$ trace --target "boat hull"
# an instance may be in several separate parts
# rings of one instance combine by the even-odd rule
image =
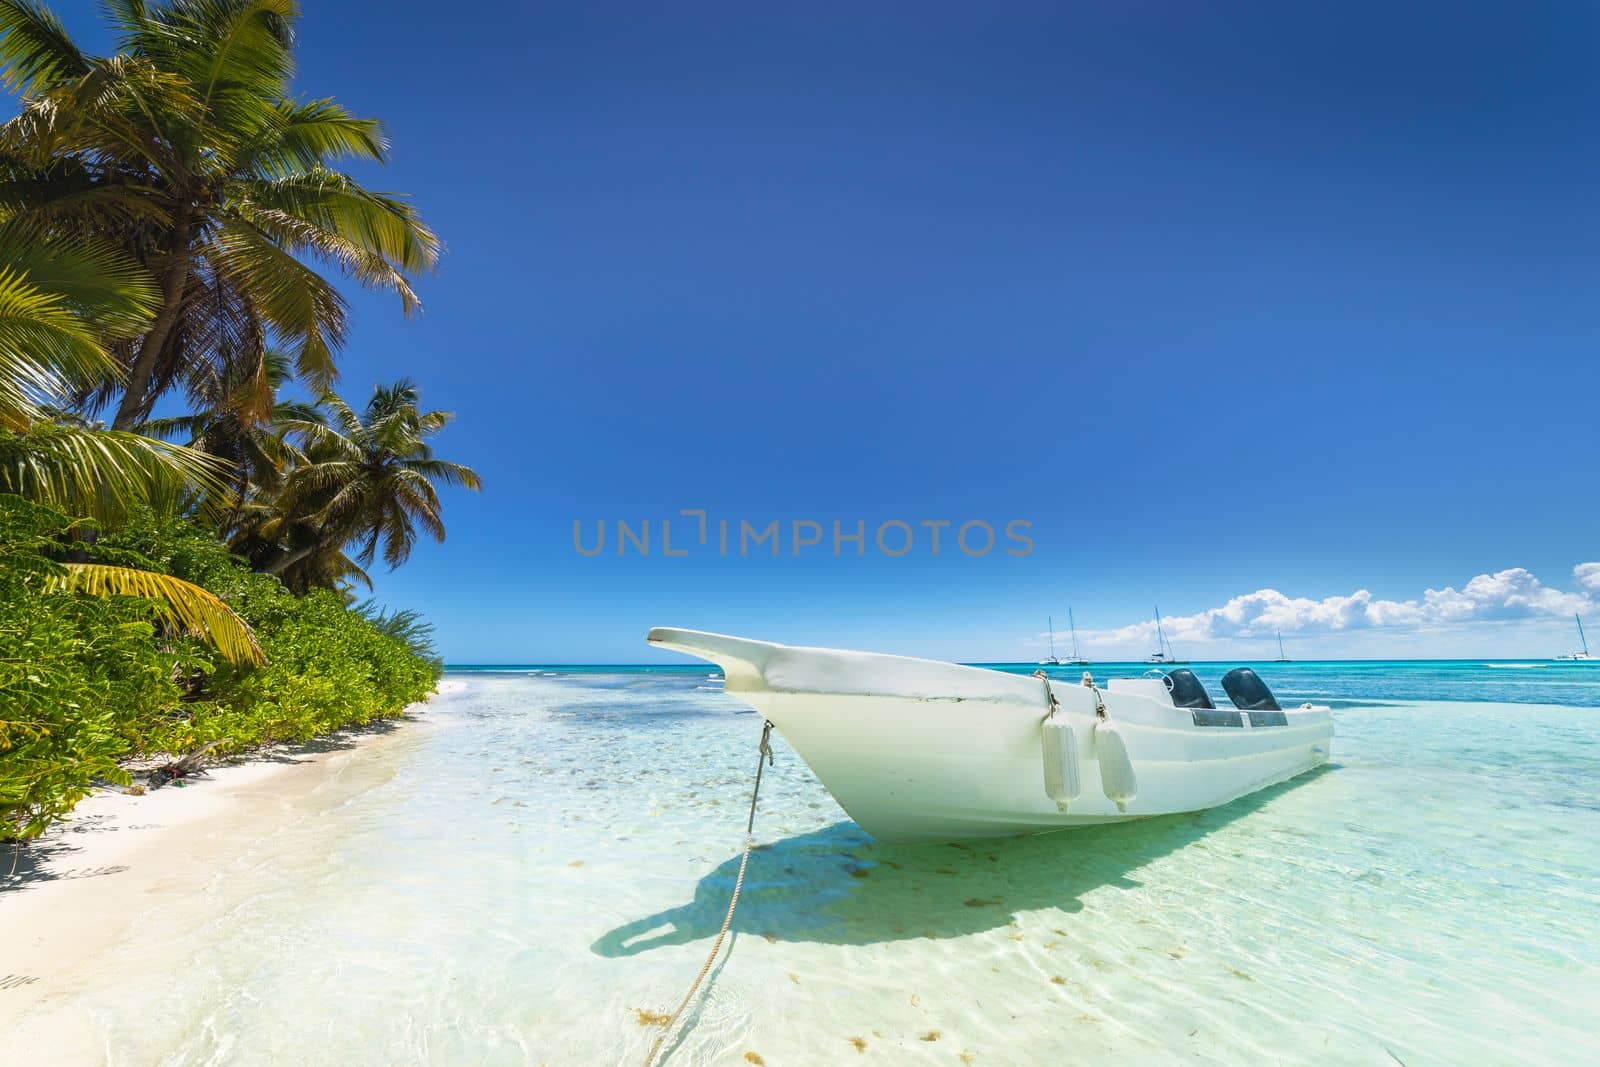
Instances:
[[[1199,726],[1189,711],[1175,708],[1147,683],[1100,689],[951,664],[864,653],[790,647],[680,630],[653,630],[650,641],[717,662],[725,671],[727,690],[766,716],[862,829],[885,842],[911,842],[1031,834],[1210,808],[1301,774],[1328,760],[1333,727],[1329,709],[1306,707],[1260,718],[1275,725],[1251,725],[1251,715],[1238,715],[1239,726]],[[1079,791],[1063,804],[1047,794],[1041,726],[1049,715],[1071,726],[1076,742]],[[1105,721],[1115,725],[1137,780],[1137,792],[1119,805],[1103,789],[1098,737]]]

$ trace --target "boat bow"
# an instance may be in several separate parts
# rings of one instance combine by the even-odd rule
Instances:
[[[724,671],[726,691],[747,691],[766,688],[764,671],[773,654],[785,646],[750,639],[686,629],[655,627],[648,632],[647,641],[651,645],[685,653],[716,664]]]

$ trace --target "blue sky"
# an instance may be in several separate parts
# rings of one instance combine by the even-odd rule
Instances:
[[[1575,643],[1569,613],[1600,599],[1600,576],[1572,568],[1600,558],[1596,399],[1600,79],[1592,52],[1600,13],[1584,4],[927,5],[809,5],[784,12],[746,5],[474,4],[449,19],[421,0],[324,1],[303,19],[301,87],[387,121],[394,160],[368,182],[412,194],[448,244],[441,271],[421,284],[425,316],[405,322],[392,300],[359,294],[342,386],[360,395],[376,380],[415,376],[430,404],[459,412],[441,449],[485,474],[486,493],[448,497],[449,542],[376,579],[381,598],[427,611],[451,661],[642,661],[646,628],[666,624],[962,659],[1037,658],[1047,617],[1073,609],[1097,656],[1149,652],[1141,624],[1158,602],[1194,657],[1262,654],[1276,619],[1298,655],[1551,655]],[[572,524],[671,518],[687,507],[732,520],[866,524],[868,553],[766,557],[578,555]],[[871,531],[885,520],[1030,522],[1031,555],[878,554]],[[95,40],[93,13],[59,4],[73,30]],[[1362,590],[1413,611],[1338,602]],[[1264,588],[1233,615],[1205,613]]]

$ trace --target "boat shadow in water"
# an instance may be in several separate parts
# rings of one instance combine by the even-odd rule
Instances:
[[[1078,912],[1085,894],[1103,887],[1137,888],[1139,868],[1186,846],[1332,769],[1328,766],[1215,809],[1029,837],[979,840],[933,845],[888,845],[875,841],[848,820],[753,849],[732,931],[779,940],[861,945],[912,938],[951,938],[1007,926],[1019,914],[1049,908]],[[721,926],[738,871],[739,855],[734,855],[701,879],[690,902],[617,927],[593,942],[592,950],[603,957],[621,957],[713,937]]]

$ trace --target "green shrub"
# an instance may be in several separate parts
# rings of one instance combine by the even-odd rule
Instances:
[[[440,668],[414,616],[404,612],[402,624],[363,605],[359,611],[328,590],[296,598],[275,577],[253,573],[209,533],[179,518],[144,516],[98,537],[88,551],[99,561],[160,571],[193,582],[218,595],[252,626],[269,662],[261,668],[237,668],[197,641],[162,631],[147,601],[40,592],[72,520],[48,509],[0,495],[0,837],[33,837],[85,796],[95,780],[127,781],[118,760],[150,753],[182,753],[216,740],[219,753],[280,741],[302,741],[341,727],[392,717],[433,691]]]
[[[142,751],[185,751],[216,740],[224,753],[276,741],[302,741],[334,729],[398,715],[408,704],[424,699],[437,682],[438,664],[379,628],[366,613],[349,607],[339,595],[322,589],[297,598],[275,577],[254,573],[210,534],[181,519],[146,515],[107,536],[95,548],[111,562],[134,562],[198,584],[226,600],[254,629],[269,662],[262,668],[237,668],[212,655],[209,670],[182,716],[162,719],[136,741]]]
[[[133,718],[169,716],[180,705],[181,689],[173,680],[174,671],[189,668],[185,652],[159,643],[148,603],[120,598],[104,600],[67,593],[40,593],[43,582],[56,568],[50,558],[70,522],[62,515],[13,497],[0,495],[0,838],[34,836],[75,805],[98,779],[126,781],[116,761],[129,750],[124,724]]]

